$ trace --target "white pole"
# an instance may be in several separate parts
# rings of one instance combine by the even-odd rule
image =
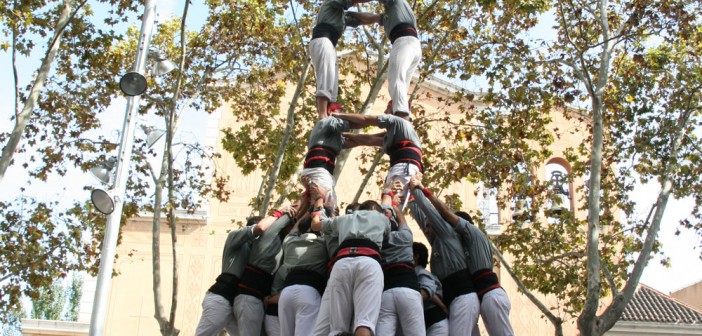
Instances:
[[[116,248],[119,233],[126,186],[133,147],[137,111],[139,106],[140,96],[129,96],[127,100],[127,104],[122,132],[118,158],[116,166],[116,177],[113,189],[115,207],[113,212],[106,219],[106,225],[100,260],[100,265],[93,305],[89,336],[102,336],[106,317]],[[143,75],[146,69],[146,65],[155,17],[155,0],[146,0],[134,69],[134,71]]]

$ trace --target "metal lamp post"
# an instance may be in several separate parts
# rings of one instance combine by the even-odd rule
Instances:
[[[136,122],[136,113],[141,99],[138,94],[127,97],[127,104],[118,157],[116,164],[116,176],[113,188],[114,206],[114,211],[107,216],[103,243],[101,253],[100,266],[97,281],[97,286],[93,303],[89,335],[94,336],[103,335],[114,263],[114,259],[119,232],[125,192],[133,147]],[[146,0],[134,69],[134,73],[141,74],[145,73],[149,47],[152,34],[152,30],[155,20],[155,0]]]

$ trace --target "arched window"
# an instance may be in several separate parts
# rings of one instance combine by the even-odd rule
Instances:
[[[486,230],[489,234],[494,231],[498,233],[500,227],[499,222],[497,198],[497,188],[488,188],[481,184],[478,189],[477,206],[478,209],[481,213],[483,222],[486,226]]]
[[[532,174],[527,165],[522,162],[516,165],[516,169],[512,177],[512,187],[514,192],[511,204],[512,218],[515,221],[528,222],[532,220],[531,215],[531,211],[532,201],[531,197],[527,196],[527,189],[532,185]]]
[[[552,194],[547,202],[547,214],[549,218],[557,217],[559,215],[567,211],[572,211],[572,204],[571,199],[572,189],[572,185],[569,180],[570,165],[563,158],[553,158],[547,162],[545,169],[545,178],[550,184]]]

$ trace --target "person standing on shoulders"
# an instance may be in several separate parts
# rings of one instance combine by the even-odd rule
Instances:
[[[360,3],[368,2],[371,0],[324,0],[317,14],[316,24],[313,29],[312,38],[309,44],[309,50],[316,77],[316,92],[318,119],[322,119],[327,116],[327,112],[328,104],[336,102],[338,94],[338,66],[337,61],[336,46],[346,27],[348,19],[350,25],[356,26],[361,24],[358,20],[345,16],[345,10],[354,5]]]
[[[348,16],[353,16],[364,24],[378,23],[384,26],[385,34],[392,44],[392,48],[388,60],[388,89],[391,99],[392,113],[406,113],[411,119],[411,114],[408,93],[408,87],[422,57],[421,44],[418,37],[416,18],[409,3],[405,0],[386,0],[380,1],[384,6],[385,11],[382,15],[348,12]]]

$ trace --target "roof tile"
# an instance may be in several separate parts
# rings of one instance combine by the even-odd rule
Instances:
[[[645,285],[640,285],[629,303],[623,313],[620,320],[625,321],[652,322],[695,324],[702,324],[702,312],[699,311]]]

